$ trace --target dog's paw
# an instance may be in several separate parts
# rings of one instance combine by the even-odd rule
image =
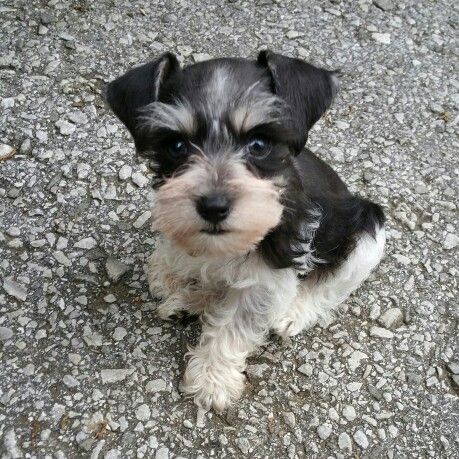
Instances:
[[[164,320],[171,320],[176,317],[179,317],[186,309],[186,304],[184,303],[182,295],[178,294],[172,294],[164,301],[158,305],[156,312],[159,317]]]
[[[195,361],[190,362],[188,366],[183,379],[180,385],[180,390],[185,394],[192,396],[196,405],[207,411],[211,408],[220,413],[227,408],[242,395],[245,382],[245,376],[236,370],[226,367],[213,368],[202,362]]]
[[[170,292],[169,291],[168,289],[164,288],[163,284],[155,278],[155,279],[148,278],[149,290],[153,298],[166,298]]]

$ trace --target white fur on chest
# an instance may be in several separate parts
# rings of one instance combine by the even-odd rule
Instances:
[[[167,240],[160,239],[155,250],[156,256],[162,258],[165,266],[178,278],[197,281],[206,287],[229,287],[239,289],[249,288],[258,285],[269,284],[277,277],[285,278],[285,271],[290,271],[292,275],[295,270],[280,270],[274,271],[269,267],[255,251],[240,257],[233,257],[226,259],[213,260],[202,257],[193,257],[188,255],[168,242]]]

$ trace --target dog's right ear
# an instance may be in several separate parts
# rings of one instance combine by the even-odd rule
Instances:
[[[170,53],[165,53],[158,58],[148,63],[130,70],[126,73],[109,84],[106,91],[106,99],[109,105],[117,117],[123,122],[130,132],[134,140],[138,152],[141,153],[147,148],[147,139],[144,132],[139,128],[140,124],[138,118],[140,114],[139,110],[154,101],[158,100],[162,84],[176,72],[181,68],[176,57]]]
[[[297,155],[305,145],[309,131],[312,127],[330,106],[338,88],[338,72],[316,67],[302,60],[288,57],[267,50],[259,52],[257,63],[267,69],[270,74],[273,92],[283,99],[291,109],[291,126],[297,135],[293,143],[294,150]]]

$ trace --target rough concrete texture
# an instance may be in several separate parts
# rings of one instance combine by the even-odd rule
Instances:
[[[205,458],[209,457],[330,458],[458,458],[458,409],[459,377],[457,289],[458,259],[458,143],[457,8],[450,0],[353,1],[265,0],[249,1],[129,0],[3,0],[0,4],[0,288],[0,449],[2,458]],[[132,66],[164,51],[174,51],[185,64],[211,56],[232,55],[253,56],[265,46],[343,71],[342,90],[332,110],[315,127],[308,144],[340,172],[352,189],[383,204],[388,216],[388,239],[386,259],[365,285],[346,303],[342,316],[283,343],[274,338],[249,361],[247,390],[241,402],[221,415],[201,412],[177,390],[187,344],[196,340],[199,324],[162,323],[155,316],[155,304],[148,292],[142,265],[156,242],[148,227],[151,171],[134,156],[133,144],[122,126],[106,109],[100,93],[105,83]]]

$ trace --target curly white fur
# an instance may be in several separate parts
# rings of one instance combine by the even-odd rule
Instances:
[[[181,386],[182,391],[193,396],[196,403],[205,409],[212,407],[219,412],[241,396],[245,379],[243,373],[247,356],[262,344],[271,329],[283,336],[291,336],[315,324],[320,317],[328,315],[354,291],[367,277],[382,257],[385,239],[384,228],[379,228],[375,238],[365,234],[361,236],[353,252],[337,271],[325,279],[314,283],[310,280],[300,281],[294,268],[274,270],[267,266],[258,254],[254,251],[245,256],[218,260],[208,260],[203,257],[191,257],[166,240],[160,240],[156,249],[149,261],[147,272],[152,293],[163,298],[164,302],[158,308],[159,315],[166,319],[182,311],[201,315],[202,332],[198,345],[188,351],[190,357]]]

